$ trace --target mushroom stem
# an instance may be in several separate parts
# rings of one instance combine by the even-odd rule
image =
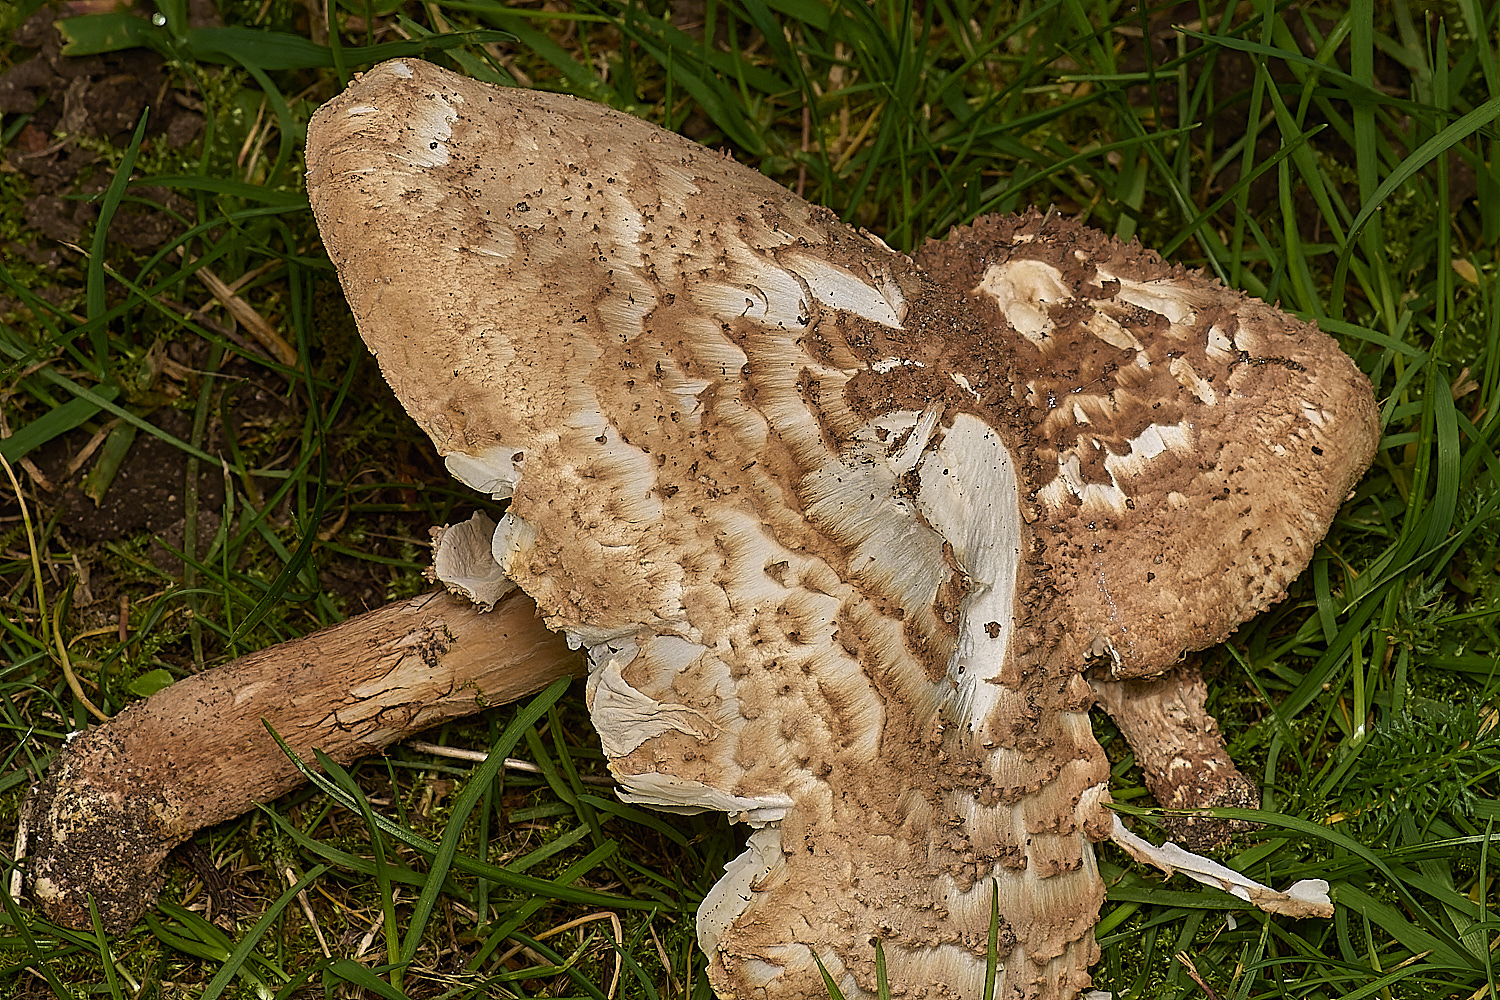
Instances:
[[[1160,677],[1114,681],[1090,677],[1098,704],[1113,718],[1136,756],[1149,790],[1162,807],[1169,810],[1201,810],[1219,807],[1259,808],[1259,790],[1235,765],[1226,750],[1218,724],[1206,710],[1207,687],[1196,663],[1186,662]],[[1177,813],[1164,818],[1169,833],[1195,851],[1222,845],[1232,833],[1251,829],[1253,825],[1208,816]]]
[[[315,747],[342,763],[376,751],[423,729],[531,694],[561,676],[583,674],[583,660],[543,626],[531,601],[517,593],[487,614],[448,593],[434,593],[393,604],[189,677],[122,711],[111,721],[68,741],[26,803],[19,839],[28,839],[30,891],[52,920],[81,929],[91,926],[88,899],[93,895],[106,928],[115,933],[127,929],[161,889],[160,867],[169,851],[203,827],[224,821],[301,784],[302,778],[263,728],[268,723],[302,756]]]

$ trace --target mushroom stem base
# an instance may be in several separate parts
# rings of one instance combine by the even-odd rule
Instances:
[[[107,930],[121,933],[154,901],[163,881],[159,870],[169,851],[203,827],[224,821],[301,784],[301,776],[264,729],[269,723],[300,756],[317,747],[342,764],[432,726],[532,694],[560,676],[583,674],[583,660],[543,626],[531,601],[517,593],[488,614],[444,592],[392,604],[296,640],[275,646],[179,681],[66,744],[25,804],[19,845],[29,856],[29,890],[52,921],[77,928],[91,927],[88,899],[93,896]]]

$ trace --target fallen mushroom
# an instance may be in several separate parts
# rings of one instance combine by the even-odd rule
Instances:
[[[1104,893],[1090,845],[1112,834],[1107,763],[1090,729],[1088,667],[1116,680],[1159,673],[1282,597],[1373,453],[1377,428],[1369,384],[1331,340],[1307,325],[1150,254],[1049,214],[979,219],[909,259],[730,160],[621,113],[563,96],[491,88],[413,59],[381,64],[316,113],[309,128],[308,185],[320,228],[364,337],[398,396],[462,482],[512,503],[491,538],[494,564],[536,601],[548,625],[588,650],[590,711],[625,800],[677,811],[721,810],[755,830],[699,913],[698,933],[720,996],[825,997],[819,961],[848,996],[873,994],[878,940],[895,990],[912,997],[979,997],[985,986],[992,897],[1000,903],[997,997],[1074,998],[1099,952],[1091,934]]]

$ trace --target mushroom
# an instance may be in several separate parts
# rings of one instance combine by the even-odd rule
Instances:
[[[1260,302],[1053,214],[982,218],[907,258],[736,162],[624,114],[566,96],[493,88],[409,58],[378,66],[317,112],[309,126],[308,181],[314,212],[360,329],[396,394],[462,482],[511,503],[492,535],[491,558],[589,658],[588,706],[623,799],[673,811],[719,810],[752,827],[747,848],[701,905],[696,928],[722,997],[826,997],[819,962],[848,996],[874,994],[877,940],[896,991],[911,997],[977,997],[984,991],[993,899],[999,901],[997,997],[1070,998],[1087,986],[1103,889],[1091,845],[1112,833],[1107,762],[1090,729],[1088,667],[1116,680],[1157,674],[1284,596],[1376,446],[1371,386],[1328,337]]]

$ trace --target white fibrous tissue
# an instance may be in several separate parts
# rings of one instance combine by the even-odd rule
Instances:
[[[477,513],[467,521],[438,530],[434,542],[434,575],[453,594],[466,598],[484,610],[489,610],[515,586],[492,556],[491,547],[496,523],[484,513]]]
[[[1293,917],[1331,917],[1334,909],[1328,894],[1329,884],[1323,879],[1300,880],[1284,891],[1275,890],[1212,860],[1190,852],[1170,841],[1158,847],[1129,831],[1116,815],[1110,837],[1138,861],[1152,865],[1169,874],[1180,873],[1204,884],[1221,889],[1265,911]]]

